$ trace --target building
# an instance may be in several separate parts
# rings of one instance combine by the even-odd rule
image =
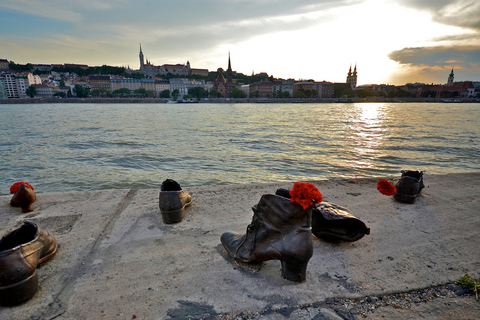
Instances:
[[[0,59],[0,70],[8,70],[9,68],[9,61],[5,59]]]
[[[351,65],[348,73],[347,75],[346,82],[346,83],[350,84],[351,89],[355,89],[357,85],[357,66],[355,65],[353,73],[352,73],[351,69]]]
[[[157,94],[157,95],[166,90],[169,90],[169,92],[171,88],[170,86],[170,82],[167,80],[155,80],[155,90]]]
[[[296,81],[277,81],[273,83],[272,91],[273,89],[273,96],[277,98],[280,98],[293,97],[293,86],[295,82]]]
[[[172,78],[174,79],[170,79],[170,89],[173,93],[174,90],[178,90],[179,94],[178,94],[180,98],[188,94],[188,89],[192,88],[197,87],[205,88],[205,82],[204,80],[200,80],[181,78]]]
[[[97,90],[109,92],[111,91],[111,81],[110,76],[100,75],[97,75],[93,76],[89,76],[89,79],[91,90]]]
[[[206,69],[192,69],[189,61],[185,64],[165,64],[160,66],[156,66],[151,63],[148,59],[146,59],[142,50],[141,43],[140,45],[139,59],[140,61],[140,67],[138,71],[139,72],[151,78],[154,78],[158,75],[167,75],[169,74],[174,75],[187,76],[195,74],[196,75],[201,75],[208,76],[209,71]],[[130,69],[129,72],[133,72]]]
[[[8,98],[6,89],[5,85],[5,81],[3,80],[1,76],[0,77],[0,99],[6,99]]]
[[[36,96],[42,98],[51,98],[57,93],[62,91],[57,87],[50,84],[37,84],[31,86],[34,87],[36,91]]]
[[[18,95],[18,98],[27,98],[26,90],[27,90],[30,85],[29,82],[29,78],[27,73],[17,73],[16,76],[16,83]]]
[[[249,88],[250,96],[251,97],[272,98],[274,95],[274,85],[277,86],[279,85],[278,82],[266,81],[260,81],[262,82],[257,82],[250,84]]]
[[[155,80],[153,79],[111,79],[111,92],[115,92],[114,91],[119,89],[126,88],[130,90],[133,94],[133,91],[142,88],[148,91],[153,91],[154,93],[156,89],[155,86]]]
[[[314,84],[314,88],[317,92],[317,97],[320,98],[333,98],[334,96],[334,83],[325,81],[321,81],[323,82],[315,82]]]
[[[215,90],[219,92],[223,97],[227,97],[228,96],[226,86],[226,81],[222,73],[223,72],[219,72],[215,81],[213,85],[212,90]]]
[[[293,85],[293,97],[303,97],[306,95],[312,98],[332,98],[334,95],[334,84],[330,82],[325,81],[321,82],[309,81],[302,82],[298,82]]]
[[[4,89],[6,93],[7,98],[11,99],[14,98],[18,98],[21,96],[19,95],[25,96],[25,91],[23,94],[19,93],[17,83],[17,75],[9,72],[1,72],[0,75],[0,79],[3,83]]]

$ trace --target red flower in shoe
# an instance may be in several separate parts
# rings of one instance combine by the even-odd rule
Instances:
[[[319,191],[313,184],[309,183],[296,182],[293,187],[293,189],[289,191],[290,197],[291,195],[290,201],[293,203],[297,203],[301,205],[304,210],[308,209],[308,208],[316,203],[321,203],[323,199],[323,195]]]
[[[21,185],[24,184],[28,186],[33,190],[35,189],[28,183],[26,182],[17,182],[13,184],[10,188],[10,194],[15,194],[18,190]]]
[[[380,180],[377,184],[377,189],[384,195],[391,196],[397,191],[395,187],[390,181],[384,180]]]

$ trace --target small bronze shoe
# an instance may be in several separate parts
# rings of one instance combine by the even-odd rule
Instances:
[[[0,306],[10,306],[19,304],[28,300],[34,296],[38,289],[38,276],[36,271],[37,266],[45,262],[53,257],[57,250],[57,241],[51,234],[38,228],[36,224],[26,221],[20,228],[16,229],[4,236],[0,240]]]
[[[357,218],[346,208],[342,206],[327,202],[323,202],[316,205],[312,211],[312,233],[317,237],[327,241],[344,241],[351,242],[356,241],[370,234],[370,229],[361,220]]]
[[[163,182],[161,186],[161,190],[159,196],[159,206],[162,216],[163,222],[167,224],[171,224],[180,222],[184,217],[185,213],[185,209],[192,203],[192,199],[190,195],[185,191],[181,187],[179,183],[171,179],[168,179]]]
[[[32,203],[36,200],[36,195],[34,191],[33,191],[31,187],[25,184],[21,184],[16,193],[13,196],[10,202],[10,205],[14,207],[21,207],[22,212],[24,213],[33,211]]]
[[[423,171],[401,171],[402,174],[401,177],[395,185],[397,192],[393,194],[394,199],[400,202],[412,204],[415,202],[416,198],[424,187],[423,176]]]

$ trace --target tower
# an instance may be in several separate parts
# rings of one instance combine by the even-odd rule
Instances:
[[[140,70],[143,70],[144,68],[144,56],[142,51],[141,44],[140,45],[140,50],[139,54],[140,64]]]
[[[452,67],[451,73],[449,75],[447,83],[447,86],[453,86],[454,84],[454,72]]]
[[[351,88],[354,89],[356,88],[357,82],[357,66],[355,65],[353,73],[352,73],[351,69],[351,65],[347,76],[346,83],[350,84]]]
[[[230,92],[233,88],[233,72],[231,66],[230,53],[229,51],[228,60],[228,67],[226,72],[227,76],[226,87],[227,94],[231,93]]]

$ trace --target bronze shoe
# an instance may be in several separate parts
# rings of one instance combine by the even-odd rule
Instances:
[[[161,186],[161,190],[159,196],[159,206],[162,216],[163,222],[167,224],[171,224],[179,222],[184,218],[185,213],[185,209],[192,203],[192,199],[190,195],[185,191],[181,187],[179,183],[171,179],[168,179],[163,182]]]
[[[370,234],[370,229],[361,220],[357,218],[346,208],[342,206],[327,202],[323,202],[316,205],[312,211],[312,233],[317,237],[327,241],[346,241],[351,242],[356,241]]]
[[[423,171],[401,171],[402,174],[395,186],[398,191],[393,194],[394,199],[400,202],[412,204],[415,202],[416,198],[424,187],[423,176]]]
[[[21,207],[22,212],[24,213],[33,211],[32,204],[36,199],[36,195],[34,191],[33,191],[31,187],[25,184],[21,184],[16,193],[13,196],[10,202],[10,205],[14,207]]]
[[[38,228],[36,224],[26,221],[20,228],[16,229],[4,236],[0,240],[0,305],[5,306],[10,306],[19,304],[28,300],[34,296],[38,289],[38,276],[36,271],[37,266],[45,262],[53,257],[57,250],[57,241],[51,234]]]
[[[280,260],[282,265],[282,277],[290,281],[301,282],[306,279],[306,272],[308,263],[313,254],[313,245],[311,233],[311,207],[304,211],[300,204],[290,202],[287,198],[275,195],[267,194],[262,196],[258,204],[253,207],[254,214],[251,223],[246,230],[246,235],[233,232],[225,232],[221,237],[221,242],[229,254],[236,260],[247,263],[271,260]]]

